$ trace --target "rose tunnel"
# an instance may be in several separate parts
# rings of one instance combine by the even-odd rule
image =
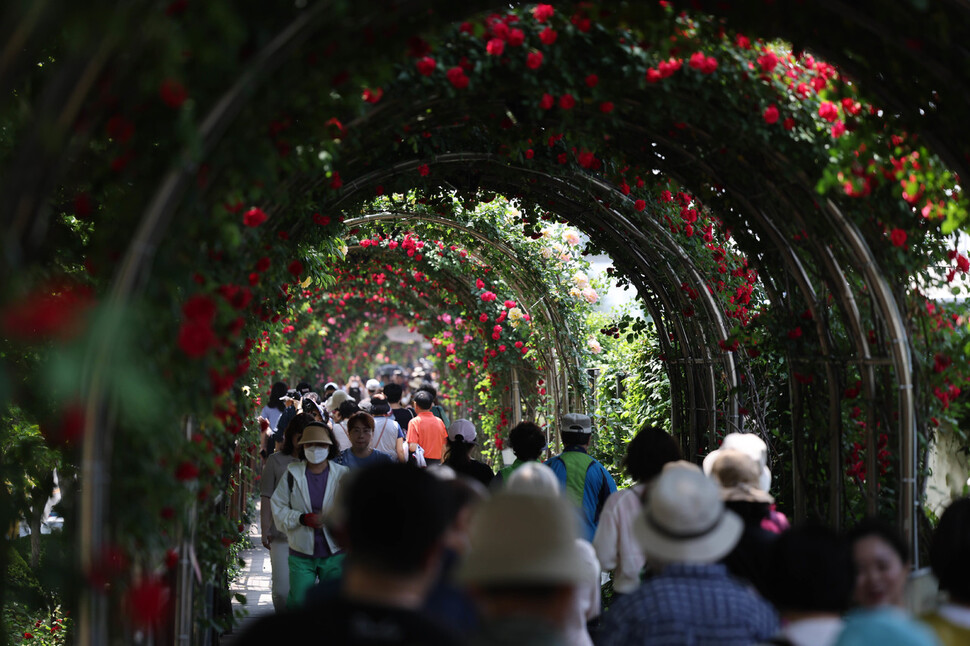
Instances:
[[[235,524],[217,513],[237,486],[253,427],[250,385],[266,391],[275,347],[286,347],[295,370],[343,373],[356,344],[372,348],[388,325],[411,327],[432,342],[447,381],[476,396],[451,403],[497,430],[526,415],[551,419],[570,408],[595,406],[586,369],[594,365],[570,276],[542,253],[550,227],[572,225],[588,238],[583,252],[607,254],[649,318],[670,384],[670,427],[691,457],[705,454],[726,433],[743,429],[763,435],[794,518],[821,517],[837,526],[866,512],[893,514],[916,547],[929,440],[964,410],[966,318],[926,296],[932,288],[958,286],[969,264],[954,235],[968,229],[961,177],[970,158],[965,41],[970,13],[954,3],[725,3],[700,0],[685,14],[678,2],[503,6],[483,2],[301,3],[174,2],[133,7],[102,3],[64,10],[29,2],[6,8],[0,82],[11,100],[3,109],[4,289],[0,295],[5,349],[0,396],[32,417],[79,468],[77,537],[82,573],[104,566],[106,546],[123,546],[137,572],[112,588],[82,583],[79,638],[92,645],[122,634],[107,617],[172,548],[214,570],[227,558],[219,542]],[[200,593],[186,558],[173,577],[179,634],[190,632]]]

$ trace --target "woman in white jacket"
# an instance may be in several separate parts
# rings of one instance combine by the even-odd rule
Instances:
[[[302,605],[309,588],[319,580],[335,579],[340,576],[344,556],[339,546],[324,524],[325,517],[332,512],[336,504],[341,483],[349,472],[347,468],[333,462],[338,454],[338,448],[331,429],[319,422],[311,422],[304,429],[298,448],[299,460],[288,465],[285,475],[279,482],[271,498],[273,516],[277,527],[286,533],[289,547],[288,559],[290,587],[286,608],[295,608]]]

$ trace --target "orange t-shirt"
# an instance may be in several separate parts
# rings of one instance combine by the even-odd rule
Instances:
[[[425,458],[430,459],[440,460],[447,437],[447,431],[443,422],[429,411],[419,411],[416,417],[408,422],[407,443],[416,443],[422,447],[424,451]]]

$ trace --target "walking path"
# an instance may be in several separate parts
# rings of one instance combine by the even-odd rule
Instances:
[[[234,616],[242,619],[231,635],[224,636],[220,641],[220,646],[232,646],[235,637],[243,633],[249,625],[257,619],[274,612],[271,593],[271,575],[270,552],[261,545],[260,501],[256,501],[254,520],[249,529],[248,536],[253,547],[242,551],[240,555],[245,563],[239,575],[229,588],[233,597],[232,606]],[[244,595],[246,603],[240,603],[235,599],[236,594]]]

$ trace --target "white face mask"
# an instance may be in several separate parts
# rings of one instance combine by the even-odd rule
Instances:
[[[307,462],[311,464],[319,464],[326,460],[329,452],[328,448],[324,447],[307,447],[304,451]]]

